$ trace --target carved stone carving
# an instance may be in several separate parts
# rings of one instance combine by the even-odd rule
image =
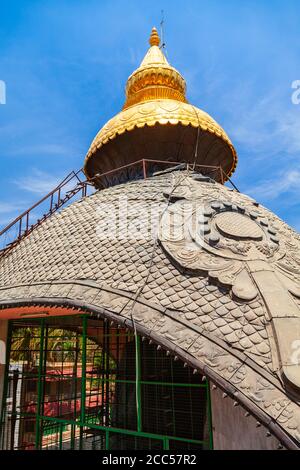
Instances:
[[[267,211],[246,203],[234,203],[238,196],[226,197],[230,193],[208,183],[201,183],[201,190],[197,190],[197,182],[193,181],[189,190],[185,187],[185,197],[175,201],[162,216],[160,226],[159,239],[164,249],[177,264],[188,271],[201,274],[206,273],[211,280],[231,288],[232,294],[243,301],[251,301],[260,293],[267,307],[274,333],[277,346],[282,375],[288,384],[300,388],[300,353],[296,358],[294,344],[300,337],[300,310],[292,295],[300,298],[300,270],[298,261],[300,244],[289,231],[279,233],[274,220]],[[218,192],[219,197],[213,199]],[[180,188],[176,193],[180,194]],[[204,190],[209,187],[209,191]]]

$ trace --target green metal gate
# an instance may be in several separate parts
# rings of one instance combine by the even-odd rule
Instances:
[[[195,375],[190,367],[185,367],[181,361],[176,361],[163,350],[128,331],[87,315],[76,315],[65,317],[53,317],[10,321],[3,413],[1,419],[1,449],[100,449],[178,449],[195,450],[212,448],[212,437],[209,392],[208,383],[199,374]]]

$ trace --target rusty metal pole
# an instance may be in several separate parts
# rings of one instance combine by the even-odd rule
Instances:
[[[25,233],[27,234],[29,227],[29,210],[26,215],[26,232]]]
[[[59,207],[60,202],[61,188],[58,189],[57,205]]]
[[[22,218],[20,218],[19,225],[19,234],[18,238],[20,239],[22,234]]]
[[[145,180],[147,177],[146,161],[145,159],[142,160],[143,170],[143,176]]]
[[[53,193],[51,194],[50,203],[50,212],[52,212],[53,208]]]
[[[223,173],[222,167],[220,165],[219,169],[220,169],[221,182],[222,186],[224,184]]]

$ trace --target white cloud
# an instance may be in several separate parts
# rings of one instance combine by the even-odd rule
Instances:
[[[15,183],[19,189],[27,191],[41,196],[45,195],[57,186],[62,178],[55,176],[49,174],[43,171],[37,169],[33,169],[31,175],[20,177],[14,180],[14,184]]]
[[[234,143],[238,144],[254,155],[257,158],[261,159],[269,158],[273,155],[292,155],[300,151],[300,106],[292,105],[290,97],[292,91],[290,89],[290,82],[277,88],[269,89],[266,94],[258,98],[255,83],[248,82],[236,87],[225,95],[221,103],[222,107],[232,110],[228,121],[225,127]]]
[[[289,193],[291,197],[297,195],[296,203],[298,203],[300,195],[300,169],[293,169],[286,172],[279,173],[270,179],[263,180],[258,184],[252,187],[248,188],[245,192],[253,196],[258,199],[263,199],[269,201],[278,198],[284,194]]]
[[[0,202],[0,227],[3,228],[7,225],[13,220],[28,207],[25,201],[22,202]],[[0,246],[1,244],[1,239],[0,241]]]
[[[20,208],[21,204],[12,202],[0,202],[0,214],[7,214],[20,210]]]

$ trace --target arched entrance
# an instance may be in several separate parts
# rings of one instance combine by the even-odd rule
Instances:
[[[200,374],[193,374],[193,370],[180,360],[176,361],[156,344],[151,344],[132,332],[102,319],[96,319],[88,315],[71,315],[63,317],[29,318],[10,321],[4,405],[3,410],[1,444],[2,449],[200,449],[212,447],[208,383]]]

